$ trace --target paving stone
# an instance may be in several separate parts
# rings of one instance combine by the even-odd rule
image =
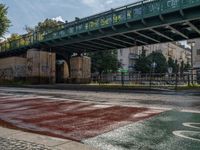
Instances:
[[[24,133],[16,134],[9,136],[11,138],[17,139],[25,141],[33,142],[34,143],[43,144],[51,147],[52,146],[60,145],[71,141],[68,140],[60,139],[47,136],[39,135],[38,134],[26,133],[22,132]]]
[[[7,136],[18,133],[20,131],[9,129],[8,129],[0,127],[0,130],[1,136],[5,137],[3,136]]]
[[[57,147],[59,150],[98,150],[95,148],[93,148],[90,146],[85,145],[80,143],[74,142],[70,142],[65,144],[64,144]]]
[[[0,150],[56,150],[49,147],[44,146],[46,145],[32,143],[30,142],[22,141],[14,139],[4,138],[0,137]]]

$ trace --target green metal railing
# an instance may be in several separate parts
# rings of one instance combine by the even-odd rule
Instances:
[[[139,20],[154,16],[171,12],[200,5],[200,0],[145,0],[139,2],[128,5],[114,9],[95,15],[81,19],[68,23],[59,26],[52,30],[43,31],[39,31],[26,35],[23,36],[23,38],[13,41],[7,41],[3,43],[0,44],[0,52],[3,52],[27,46],[30,46],[43,41],[47,41],[55,39],[74,35],[86,32],[88,32],[109,27],[116,25],[123,24],[127,22],[130,22]]]

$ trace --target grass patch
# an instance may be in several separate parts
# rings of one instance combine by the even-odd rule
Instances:
[[[31,84],[27,81],[25,81],[19,80],[21,81],[17,80],[0,80],[0,85],[3,86],[19,86]]]
[[[179,90],[200,90],[200,84],[197,85],[196,83],[195,85],[185,86],[180,86],[176,89]]]

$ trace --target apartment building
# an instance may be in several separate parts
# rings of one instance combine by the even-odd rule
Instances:
[[[133,47],[129,48],[121,49],[118,50],[118,59],[122,65],[123,69],[126,70],[130,71],[134,71],[134,66],[136,61],[139,57],[139,56],[142,52],[143,48],[146,52],[146,55],[148,55],[155,51],[159,52],[163,54],[167,60],[171,57],[172,59],[177,60],[179,64],[183,61],[185,63],[190,63],[191,61],[191,53],[190,49],[186,48],[182,45],[179,43],[160,43],[162,44],[157,44],[145,46]]]
[[[200,70],[200,39],[196,39],[192,40],[189,40],[188,42],[189,46],[192,42],[193,46],[193,68],[196,70]]]

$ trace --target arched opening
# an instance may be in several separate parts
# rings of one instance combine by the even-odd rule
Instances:
[[[69,79],[70,75],[70,71],[69,67],[68,60],[65,59],[68,59],[61,54],[57,53],[56,54],[56,83],[67,83]]]

